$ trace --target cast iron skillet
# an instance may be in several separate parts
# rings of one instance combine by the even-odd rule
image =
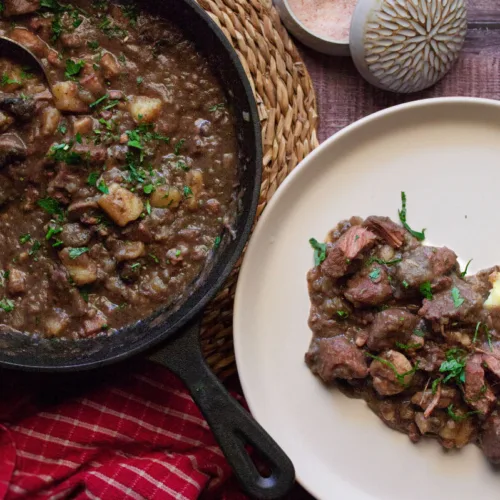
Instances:
[[[191,286],[184,297],[177,305],[157,311],[151,317],[123,329],[116,334],[78,341],[38,339],[3,329],[0,334],[0,365],[9,368],[49,372],[62,372],[93,369],[118,361],[147,350],[157,350],[151,357],[170,368],[185,382],[212,429],[217,440],[243,486],[248,493],[259,498],[276,498],[285,494],[294,482],[294,467],[284,453],[263,429],[229,395],[204,362],[199,345],[199,317],[203,309],[221,287],[240,256],[250,232],[255,214],[260,188],[262,157],[259,119],[251,88],[241,65],[231,45],[206,13],[192,0],[165,0],[158,2],[151,1],[141,2],[142,7],[175,22],[210,61],[222,84],[236,120],[239,151],[239,200],[233,235],[225,234],[210,263],[202,274]],[[265,477],[258,472],[245,449],[247,443],[257,450],[270,464],[270,475]]]

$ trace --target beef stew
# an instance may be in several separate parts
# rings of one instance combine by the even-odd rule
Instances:
[[[403,195],[403,210],[399,213],[403,227],[386,217],[372,216],[365,219],[356,217],[340,222],[329,234],[325,244],[310,239],[315,252],[315,267],[309,271],[307,278],[311,303],[309,322],[313,335],[305,360],[312,372],[325,384],[334,385],[349,397],[362,398],[379,418],[390,427],[408,435],[411,441],[417,442],[423,437],[434,437],[445,449],[460,448],[469,443],[478,443],[491,463],[500,464],[500,268],[496,267],[467,276],[467,267],[461,270],[455,253],[447,247],[423,246],[424,232],[413,231],[406,222],[405,200]]]
[[[230,229],[236,206],[237,152],[234,122],[221,88],[207,63],[174,25],[138,9],[135,4],[79,1],[64,5],[54,0],[30,1],[6,0],[0,23],[0,34],[21,43],[41,59],[51,85],[35,70],[7,58],[0,59],[0,229],[0,242],[3,296],[0,302],[0,322],[16,330],[47,337],[83,338],[108,333],[145,317],[159,307],[177,302],[207,264],[219,244],[224,228]]]

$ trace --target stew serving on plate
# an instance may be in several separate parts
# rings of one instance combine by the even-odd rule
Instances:
[[[500,463],[500,268],[496,267],[467,276],[467,268],[461,271],[455,253],[449,248],[422,245],[425,233],[412,230],[406,222],[406,200],[403,192],[403,208],[399,214],[403,227],[386,217],[372,216],[365,219],[355,217],[339,223],[329,234],[326,243],[310,242],[315,249],[315,267],[308,272],[308,282],[311,305],[309,324],[314,336],[305,360],[311,371],[327,384],[335,383],[347,396],[364,399],[372,410],[390,427],[407,434],[414,443],[424,436],[435,437],[444,448],[461,448],[468,443],[477,442],[490,462]]]
[[[175,26],[138,9],[136,4],[117,4],[102,0],[62,4],[55,0],[4,0],[1,4],[0,34],[25,46],[43,62],[50,84],[35,69],[8,58],[0,59],[0,322],[10,328],[43,336],[81,338],[109,332],[146,316],[159,307],[179,300],[200,273],[219,244],[224,226],[230,228],[235,207],[237,150],[234,122],[219,84],[206,62]]]

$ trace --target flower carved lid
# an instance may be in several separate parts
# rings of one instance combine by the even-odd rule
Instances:
[[[448,72],[457,59],[465,38],[467,25],[465,0],[359,0],[351,28],[351,52],[357,68],[369,82],[383,89],[406,93],[420,91],[436,83]]]

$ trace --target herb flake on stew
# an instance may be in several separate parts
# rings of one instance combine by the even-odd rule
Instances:
[[[104,180],[101,180],[97,186],[97,189],[104,194],[109,194],[109,190]]]
[[[191,188],[188,186],[184,186],[183,191],[185,197],[187,198],[191,198],[193,196],[193,192]]]
[[[462,415],[456,414],[453,409],[455,405],[451,404],[447,407],[447,412],[450,417],[453,420],[457,422],[463,421],[473,415],[480,413],[479,411],[474,411],[468,412]]]
[[[433,295],[430,281],[425,281],[427,282],[422,283],[419,288],[420,292],[427,300],[431,300],[433,299]]]
[[[74,61],[72,59],[68,59],[67,61],[66,59],[66,65],[65,76],[70,79],[76,77],[84,66],[85,65],[85,61],[84,60]]]
[[[470,259],[466,264],[464,271],[463,270],[460,274],[460,275],[463,279],[466,275],[470,264],[473,259]]]
[[[463,304],[464,300],[465,299],[460,296],[460,292],[458,288],[457,287],[453,287],[451,291],[451,296],[455,307],[457,308],[461,306]]]
[[[88,106],[91,108],[93,108],[97,106],[109,98],[109,96],[110,95],[106,94],[105,95],[93,102]]]
[[[41,247],[41,243],[38,240],[34,240],[34,241],[28,253],[30,256],[34,256],[39,251]]]
[[[71,150],[71,144],[65,143],[57,143],[52,145],[48,152],[47,157],[52,159],[57,162],[67,163],[69,165],[74,165],[82,162],[82,156],[79,154]]]
[[[89,248],[87,247],[81,247],[79,248],[71,248],[68,253],[70,259],[75,259],[87,252],[89,251]]]
[[[62,214],[62,208],[59,202],[55,199],[50,197],[46,197],[37,201],[37,205],[43,209],[45,211],[50,214]]]
[[[341,310],[337,310],[336,313],[340,318],[345,319],[349,316],[349,313],[347,311]]]
[[[213,246],[216,250],[220,245],[221,241],[221,237],[219,236],[217,236],[214,241],[214,244]]]
[[[92,186],[96,187],[98,178],[99,178],[100,174],[97,172],[92,172],[88,175],[87,182],[90,186]]]
[[[311,246],[314,250],[314,258],[315,266],[317,266],[321,264],[326,258],[326,252],[327,244],[325,243],[319,243],[315,238],[311,238],[310,237],[309,242]]]
[[[380,276],[381,272],[380,268],[377,268],[375,269],[368,274],[369,278],[373,281],[377,280]]]
[[[15,305],[14,303],[11,299],[5,298],[1,300],[0,301],[0,307],[3,311],[8,312],[12,312],[10,311],[14,310]]]
[[[24,244],[31,240],[31,234],[29,233],[22,235],[19,238],[19,242],[22,244]]]
[[[179,155],[181,150],[185,143],[186,142],[185,139],[181,139],[175,144],[174,149],[174,151],[175,155]]]
[[[401,193],[402,206],[401,210],[398,210],[398,214],[401,222],[404,228],[414,237],[419,241],[423,241],[425,238],[425,228],[420,232],[412,230],[407,222],[406,198],[406,194],[403,190]]]
[[[451,348],[446,353],[446,360],[442,362],[438,372],[446,374],[443,383],[453,380],[457,383],[461,384],[465,383],[466,352],[459,348]]]

